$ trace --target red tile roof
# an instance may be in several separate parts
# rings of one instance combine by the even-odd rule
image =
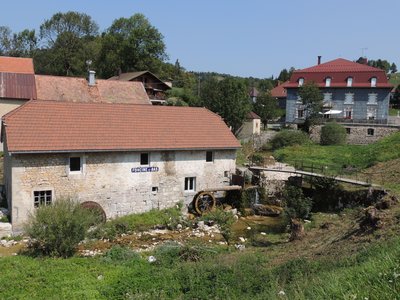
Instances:
[[[148,96],[141,82],[110,81],[106,80],[96,80],[95,86],[89,86],[87,80],[83,78],[55,76],[35,75],[36,81],[37,99],[44,100],[69,101],[78,102],[95,102],[118,103],[145,104],[151,104]]]
[[[299,70],[295,70],[292,75],[289,83],[285,86],[288,88],[298,87],[298,80],[303,77],[305,82],[310,82],[312,81],[316,83],[321,87],[325,87],[325,79],[330,76],[331,80],[331,88],[343,87],[347,87],[347,78],[352,76],[353,80],[352,87],[357,87],[364,88],[371,87],[370,79],[375,76],[377,80],[376,88],[392,88],[392,85],[388,82],[385,71],[380,69],[339,58],[334,60],[311,67]]]
[[[36,152],[111,151],[167,150],[188,149],[237,149],[241,145],[220,117],[204,108],[120,104],[49,101],[32,100],[4,116],[3,123],[5,130],[2,134],[6,136],[7,148],[10,153]]]
[[[33,61],[32,58],[26,58],[12,57],[0,56],[0,72],[9,73],[35,74],[34,73]]]
[[[286,98],[287,96],[286,85],[290,82],[288,81],[287,81],[283,83],[278,85],[270,91],[272,97],[279,98]]]

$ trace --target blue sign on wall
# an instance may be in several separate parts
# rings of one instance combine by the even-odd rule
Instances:
[[[159,171],[159,167],[137,167],[135,168],[131,168],[131,172],[133,173],[150,172],[157,172]]]

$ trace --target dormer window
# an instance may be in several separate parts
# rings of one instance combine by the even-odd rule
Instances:
[[[302,77],[298,79],[298,84],[299,86],[303,86],[304,82],[304,77],[303,79]]]
[[[330,87],[331,85],[331,78],[329,77],[328,76],[325,80],[325,85],[326,87]]]
[[[352,77],[348,77],[347,80],[347,87],[351,87],[353,82],[353,78]]]
[[[371,80],[371,87],[376,87],[377,79],[376,77],[372,77]]]

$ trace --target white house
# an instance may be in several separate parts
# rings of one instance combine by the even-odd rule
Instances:
[[[94,201],[102,208],[108,219],[125,214],[142,212],[155,208],[167,208],[182,200],[188,206],[196,192],[208,188],[222,187],[230,184],[230,176],[235,170],[236,151],[240,144],[220,117],[204,108],[119,104],[32,100],[4,116],[2,120],[2,140],[5,146],[4,159],[5,168],[4,173],[6,194],[11,215],[11,220],[14,232],[20,231],[29,214],[38,206],[47,205],[64,197],[71,197],[81,202]]]

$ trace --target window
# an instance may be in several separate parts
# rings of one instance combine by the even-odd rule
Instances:
[[[44,205],[50,205],[52,202],[52,191],[50,190],[45,190],[43,191],[34,191],[34,207],[38,207]]]
[[[297,118],[300,119],[304,118],[304,109],[298,109],[297,112]]]
[[[351,107],[346,107],[344,111],[344,118],[347,119],[352,119],[353,112],[353,108]]]
[[[81,157],[70,157],[69,160],[69,171],[72,172],[81,172],[82,168]]]
[[[211,151],[207,151],[206,154],[206,162],[213,162],[213,152]]]
[[[376,77],[372,77],[371,80],[371,87],[376,87],[377,79]]]
[[[353,82],[353,78],[352,77],[348,77],[347,80],[347,87],[351,87]]]
[[[323,94],[324,98],[323,100],[324,102],[328,102],[332,101],[332,93],[325,93]]]
[[[326,87],[330,87],[331,85],[331,79],[332,78],[328,77],[325,79],[325,83]]]
[[[354,93],[346,93],[345,96],[344,104],[354,104]]]
[[[368,120],[372,120],[376,119],[377,111],[378,110],[374,107],[367,107],[367,118]]]
[[[351,128],[346,128],[346,134],[350,134],[351,132]]]
[[[196,177],[186,177],[185,179],[185,183],[184,190],[187,191],[195,191],[196,189]]]
[[[371,93],[369,94],[368,95],[368,100],[367,104],[377,104],[377,94],[375,93]]]
[[[158,192],[158,187],[154,186],[153,188],[152,186],[152,194],[157,194]]]
[[[299,78],[298,80],[298,84],[299,86],[303,86],[304,82],[304,78]]]
[[[367,131],[367,135],[369,136],[373,136],[374,134],[374,129],[372,128],[368,128]]]
[[[150,164],[149,159],[149,153],[141,153],[140,156],[140,165],[148,165]]]

